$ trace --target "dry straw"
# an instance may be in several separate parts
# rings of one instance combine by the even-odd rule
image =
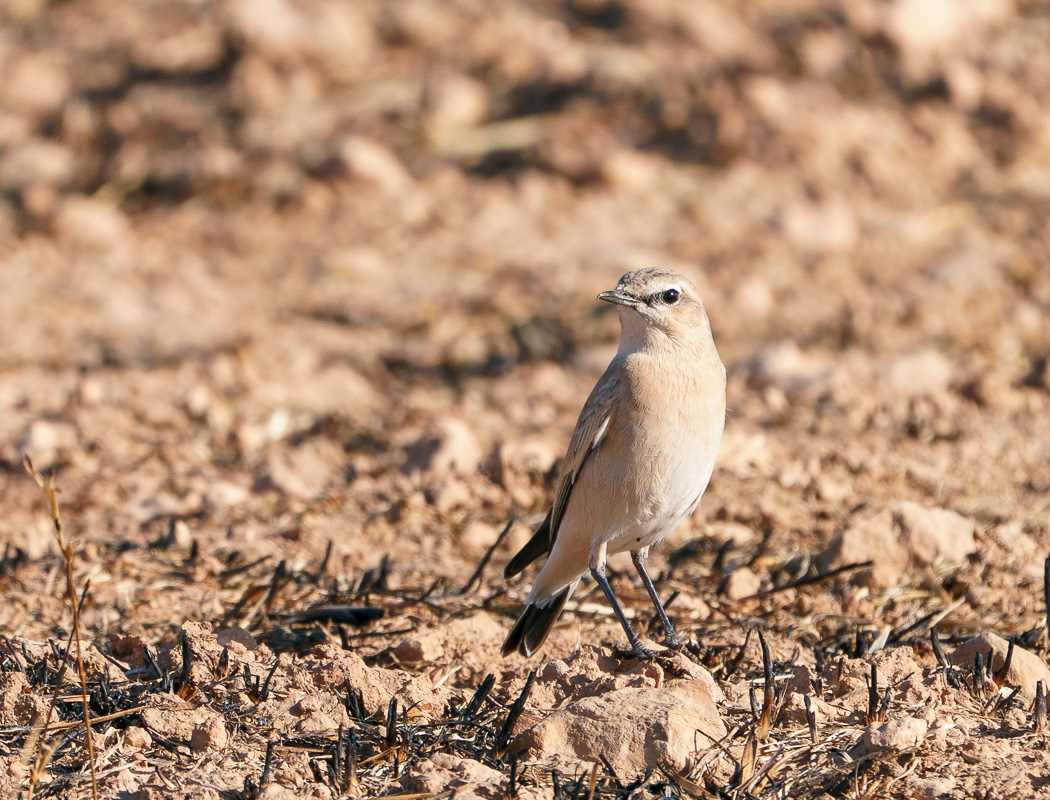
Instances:
[[[92,782],[92,798],[98,800],[98,790],[95,766],[95,753],[90,728],[91,722],[85,670],[83,660],[83,649],[80,632],[80,609],[73,576],[73,563],[75,544],[66,538],[59,510],[58,493],[54,480],[54,474],[49,474],[46,480],[36,471],[28,455],[24,455],[24,467],[44,492],[47,498],[57,540],[65,565],[67,597],[72,609],[73,619],[72,637],[76,644],[76,662],[80,681],[84,734]],[[55,683],[55,693],[38,735],[30,738],[30,742],[42,742],[30,778],[31,782],[30,793],[58,744],[48,746],[46,738],[55,701],[61,689],[61,679]]]

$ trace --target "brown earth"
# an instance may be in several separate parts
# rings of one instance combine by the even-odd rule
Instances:
[[[0,791],[7,796],[91,796],[77,669],[58,674],[72,625],[63,569],[43,495],[22,468],[23,452],[57,479],[78,592],[88,585],[82,622],[99,796],[137,799],[374,796],[631,796],[1050,797],[1047,727],[1038,696],[1049,683],[1043,588],[1050,520],[1050,8],[1032,0],[693,0],[398,0],[154,0],[139,2],[13,0],[0,7],[0,592]],[[694,655],[643,665],[623,654],[624,637],[595,585],[584,583],[543,651],[530,662],[498,653],[529,579],[501,582],[501,567],[546,511],[559,458],[584,398],[616,346],[617,319],[594,299],[626,270],[653,264],[686,271],[700,286],[729,375],[730,415],[716,473],[701,508],[653,557],[659,586]],[[615,561],[612,579],[637,624],[659,639],[646,597],[625,561]],[[757,628],[769,643],[779,718],[755,722],[748,691],[765,685]],[[468,580],[509,519],[515,520],[475,583]],[[998,635],[972,644],[950,665],[952,648],[987,630]],[[537,673],[520,714],[510,714],[533,668]],[[928,635],[932,625],[949,656],[940,666]]]

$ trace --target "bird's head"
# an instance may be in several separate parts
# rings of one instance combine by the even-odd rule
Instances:
[[[644,268],[629,272],[621,277],[615,289],[598,294],[598,299],[614,304],[618,307],[621,324],[621,352],[633,350],[668,339],[675,343],[702,345],[711,339],[710,323],[696,287],[692,282],[677,272],[660,268]]]

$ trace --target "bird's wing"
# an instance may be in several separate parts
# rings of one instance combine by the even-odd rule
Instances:
[[[613,402],[620,390],[619,359],[614,359],[592,391],[582,410],[569,444],[555,492],[555,497],[550,514],[548,550],[554,543],[574,486],[587,461],[603,441],[612,417]]]

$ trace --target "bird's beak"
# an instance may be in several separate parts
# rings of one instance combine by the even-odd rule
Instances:
[[[636,306],[638,301],[634,298],[618,290],[612,290],[600,293],[597,297],[597,299],[616,305],[629,306]]]

